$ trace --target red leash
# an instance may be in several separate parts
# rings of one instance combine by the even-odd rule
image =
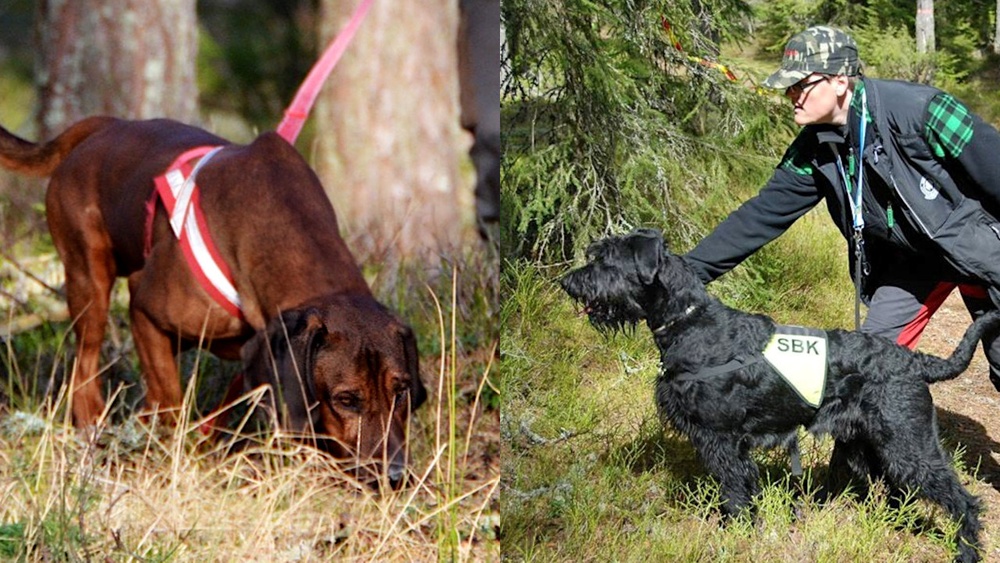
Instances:
[[[345,50],[371,6],[373,0],[362,0],[351,19],[328,47],[320,59],[310,71],[285,113],[284,118],[277,129],[277,133],[287,140],[290,144],[294,143],[308,115],[323,84]]]

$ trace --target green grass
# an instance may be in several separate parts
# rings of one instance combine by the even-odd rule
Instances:
[[[515,560],[538,561],[862,561],[941,561],[951,556],[953,525],[938,507],[910,500],[894,508],[878,488],[867,498],[841,497],[821,507],[810,498],[826,469],[833,443],[803,435],[802,444],[806,476],[800,481],[789,478],[788,459],[782,452],[756,452],[764,483],[757,524],[738,521],[720,527],[718,486],[705,474],[688,439],[658,421],[652,397],[658,358],[647,328],[641,325],[633,334],[601,334],[580,317],[555,283],[558,273],[521,263],[506,263],[502,273],[504,337],[501,348],[504,373],[502,380],[502,534],[505,554]],[[811,298],[789,299],[810,276],[827,276],[828,266],[819,264],[797,275],[769,281],[778,287],[761,306],[783,317],[808,323]],[[790,234],[785,252],[802,252],[821,264],[837,246],[813,255],[804,239],[816,239],[813,229]],[[834,284],[845,291],[846,279],[824,288],[827,299]],[[740,299],[727,293],[721,296],[728,301]]]
[[[741,522],[719,527],[717,486],[704,472],[686,438],[659,422],[652,397],[659,356],[644,324],[627,333],[600,333],[581,317],[556,282],[566,267],[543,267],[522,262],[506,262],[501,275],[503,337],[501,351],[503,364],[502,471],[504,488],[501,502],[504,552],[516,560],[541,561],[609,560],[720,561],[936,561],[949,556],[952,525],[936,508],[912,501],[892,508],[879,493],[863,499],[844,497],[821,508],[809,499],[814,475],[822,479],[833,446],[804,435],[802,441],[807,477],[802,483],[789,481],[787,459],[781,452],[757,452],[765,483],[757,526]],[[740,309],[768,314],[780,322],[830,328],[853,326],[853,294],[847,270],[845,242],[820,208],[800,220],[787,234],[709,287],[724,302]],[[723,190],[707,199],[705,215],[724,208],[726,201],[750,196],[749,189]]]

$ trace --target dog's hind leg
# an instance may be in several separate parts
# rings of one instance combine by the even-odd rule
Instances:
[[[730,435],[706,432],[693,433],[690,437],[703,463],[710,474],[719,481],[723,503],[721,507],[724,516],[729,517],[736,516],[745,511],[753,515],[753,502],[760,492],[759,481],[759,469],[750,456],[749,445],[744,441]]]
[[[959,482],[954,472],[943,472],[933,476],[920,487],[922,492],[925,497],[944,506],[951,516],[960,525],[956,537],[958,552],[955,561],[968,562],[979,561],[979,533],[981,529],[981,524],[979,520],[980,506],[978,499],[970,494]]]
[[[103,279],[95,280],[84,274],[67,272],[66,286],[69,310],[74,320],[74,331],[76,338],[76,360],[71,378],[72,384],[72,411],[74,425],[78,428],[87,428],[97,424],[105,409],[103,378],[99,371],[100,352],[105,333],[109,304],[111,284]]]
[[[953,471],[942,471],[936,475],[930,475],[928,480],[920,486],[925,497],[944,506],[951,516],[959,525],[956,539],[958,546],[958,553],[955,560],[963,562],[972,562],[980,560],[979,551],[979,533],[981,529],[981,524],[979,520],[980,505],[978,500],[973,496],[961,485]]]
[[[882,450],[887,461],[885,465],[886,472],[885,476],[892,486],[915,491],[921,496],[944,507],[959,526],[957,534],[958,553],[954,561],[967,562],[979,561],[979,534],[981,527],[979,519],[980,506],[978,500],[962,486],[946,455],[940,447],[934,425],[910,425],[912,431],[899,430],[902,435],[886,444]]]
[[[97,424],[105,409],[102,378],[99,372],[100,351],[106,327],[111,291],[115,278],[115,265],[111,250],[111,243],[104,231],[101,218],[94,208],[88,207],[73,213],[62,213],[62,205],[58,198],[48,197],[47,202],[50,231],[65,268],[67,304],[74,323],[73,327],[76,338],[76,360],[71,377],[72,387],[72,412],[74,425],[78,428],[87,428]],[[59,190],[50,186],[50,196]]]

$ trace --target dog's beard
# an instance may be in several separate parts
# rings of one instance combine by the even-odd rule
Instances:
[[[592,325],[600,330],[609,329],[613,331],[632,330],[643,318],[634,314],[631,308],[610,306],[603,303],[598,306],[587,306],[587,316]]]
[[[638,285],[629,283],[621,273],[607,267],[602,267],[598,264],[589,264],[569,273],[561,281],[562,287],[573,299],[583,307],[583,311],[596,328],[618,330],[633,327],[645,318],[645,311],[638,299],[632,293]]]

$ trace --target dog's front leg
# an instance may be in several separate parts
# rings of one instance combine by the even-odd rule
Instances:
[[[160,330],[134,301],[130,307],[132,330],[146,385],[146,396],[145,401],[147,414],[157,414],[171,423],[177,420],[183,397],[172,341],[168,334]]]
[[[725,517],[733,517],[747,512],[752,518],[755,512],[753,502],[760,492],[759,483],[759,469],[750,456],[749,444],[732,435],[706,432],[690,436],[709,473],[719,481],[723,503],[721,509]]]

